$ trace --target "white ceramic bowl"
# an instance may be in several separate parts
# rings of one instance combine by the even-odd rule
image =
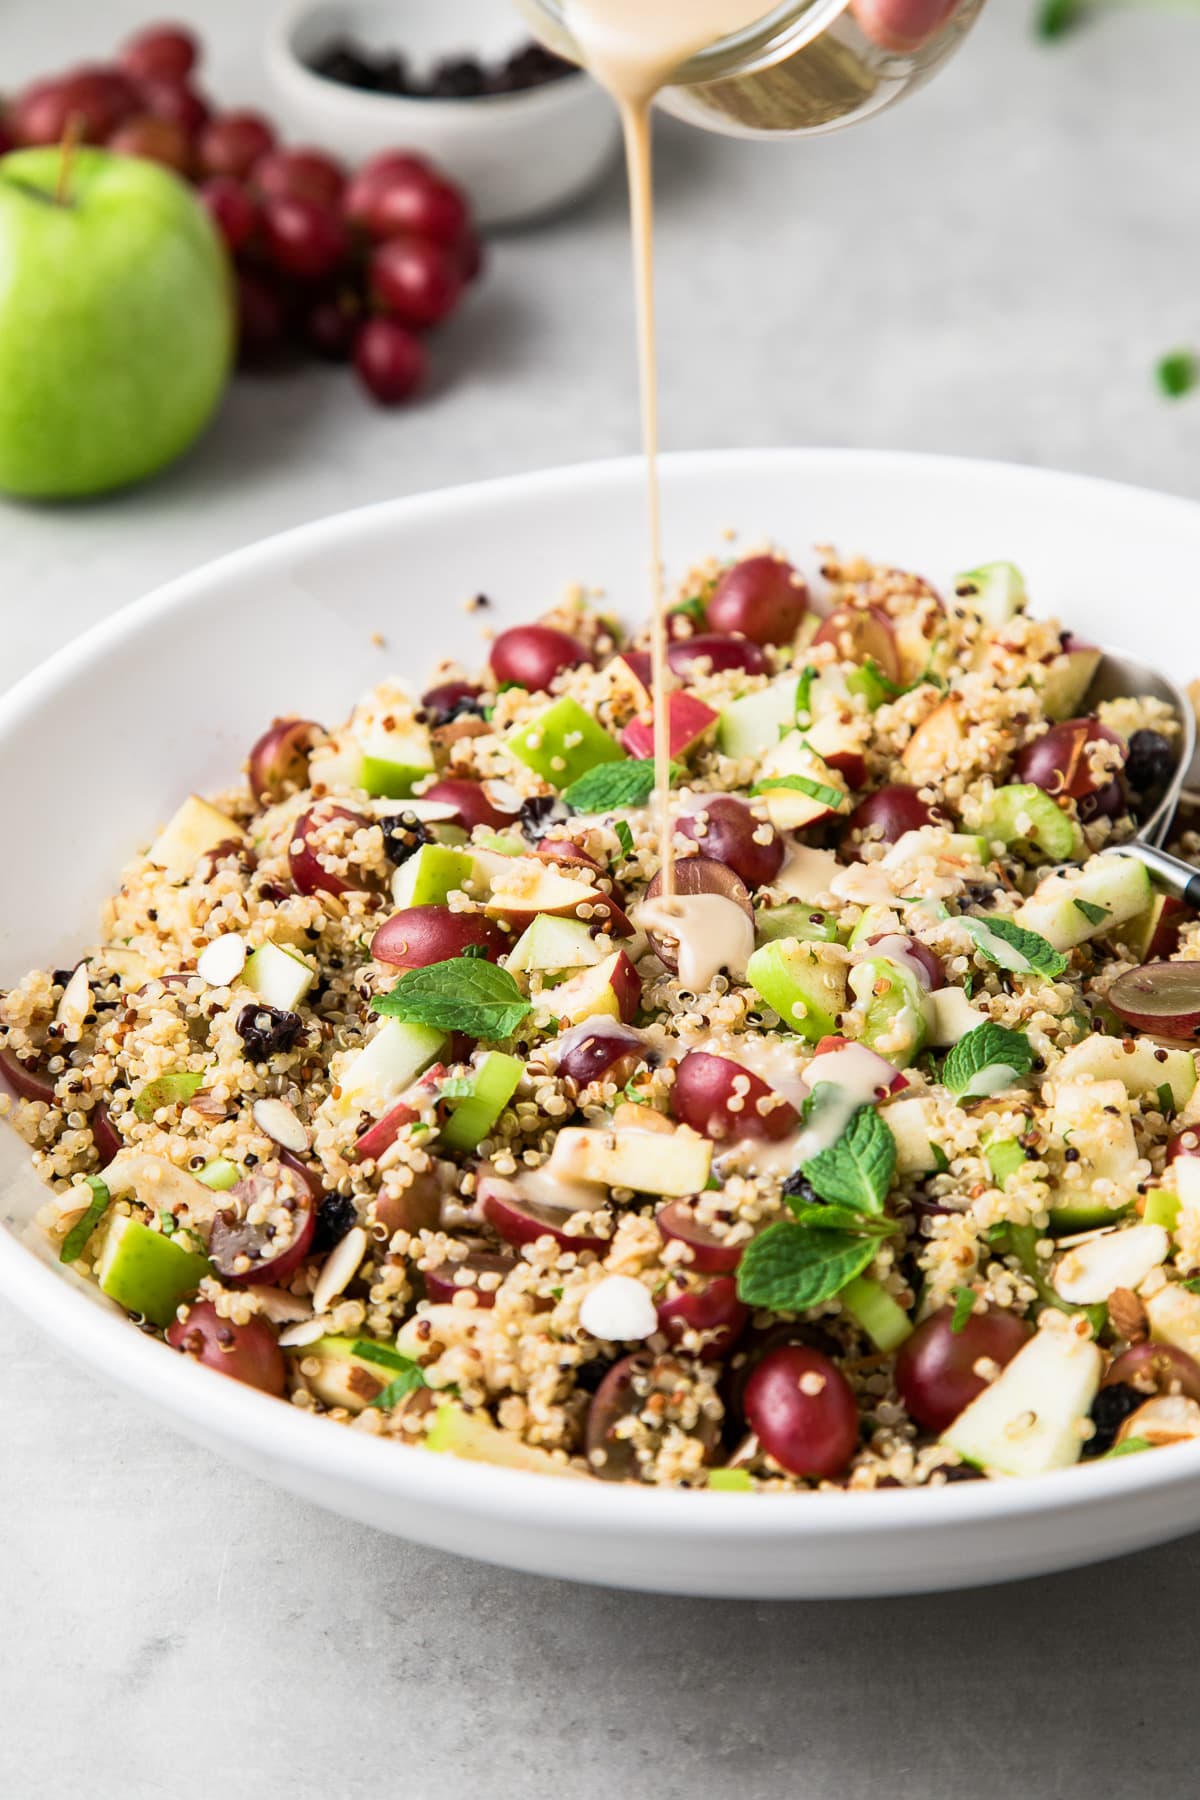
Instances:
[[[442,654],[480,659],[480,618],[459,603],[482,590],[492,598],[491,626],[527,619],[575,579],[605,586],[613,605],[632,619],[644,611],[643,471],[634,460],[523,477],[399,501],[313,524],[233,555],[173,584],[104,623],[0,699],[6,880],[0,890],[0,985],[33,966],[60,966],[93,937],[92,919],[118,868],[189,788],[225,784],[273,713],[338,718],[366,686],[393,670],[421,679]],[[784,1597],[899,1593],[1026,1576],[1148,1545],[1193,1528],[1200,1519],[1200,1445],[1188,1445],[1033,1479],[859,1495],[763,1496],[650,1490],[513,1473],[368,1439],[238,1386],[141,1336],[97,1293],[49,1258],[27,1226],[43,1195],[14,1132],[0,1133],[0,1291],[95,1375],[126,1388],[177,1428],[258,1474],[350,1517],[416,1540],[527,1570],[632,1587],[717,1596]],[[678,571],[703,552],[729,552],[720,529],[736,525],[746,542],[769,534],[811,566],[815,540],[863,550],[945,581],[958,569],[1009,557],[1025,569],[1038,610],[1058,614],[1088,637],[1162,658],[1179,676],[1200,668],[1200,618],[1184,603],[1200,553],[1200,506],[1098,482],[1014,468],[882,454],[766,451],[669,457],[663,465],[669,565]]]
[[[281,113],[293,135],[334,150],[354,165],[385,149],[412,149],[429,155],[470,194],[479,224],[487,227],[523,224],[566,205],[590,188],[609,165],[620,134],[614,104],[585,74],[569,77],[524,92],[462,100],[407,98],[357,90],[312,73],[308,62],[334,38],[348,36],[374,49],[405,53],[418,68],[448,54],[474,53],[490,59],[507,54],[530,36],[514,8],[497,0],[311,0],[289,5],[270,26],[266,49],[267,68]]]

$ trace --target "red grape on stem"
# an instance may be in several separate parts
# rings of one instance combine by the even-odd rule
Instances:
[[[179,24],[160,23],[145,28],[128,41],[119,54],[119,62],[126,74],[138,80],[161,77],[183,79],[190,73],[198,60],[199,48],[196,38],[188,28]]]
[[[421,330],[441,323],[454,312],[462,295],[462,282],[452,254],[436,243],[417,237],[398,237],[379,244],[371,254],[368,271],[369,288],[377,305],[406,325]]]
[[[203,128],[198,145],[199,162],[204,173],[212,175],[229,175],[239,179],[247,176],[258,161],[273,149],[276,141],[274,129],[264,117],[252,111],[236,111],[217,115]]]
[[[370,318],[362,324],[355,341],[353,357],[355,368],[364,387],[375,400],[384,405],[398,404],[410,398],[423,385],[428,373],[428,360],[420,339],[406,327],[394,319]]]

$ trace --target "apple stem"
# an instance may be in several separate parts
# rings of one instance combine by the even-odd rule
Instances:
[[[55,204],[65,206],[68,202],[68,188],[76,150],[81,140],[85,123],[83,114],[76,112],[68,115],[60,142],[60,159],[54,198]]]

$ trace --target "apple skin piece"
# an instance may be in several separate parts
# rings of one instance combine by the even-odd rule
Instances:
[[[1172,958],[1178,949],[1181,927],[1196,917],[1191,909],[1175,896],[1155,893],[1147,911],[1126,924],[1119,934],[1123,942],[1129,945],[1134,961],[1139,964]]]
[[[711,708],[683,690],[672,690],[667,697],[668,754],[674,761],[683,759],[704,740],[718,722],[720,716]],[[623,748],[634,758],[648,758],[654,755],[654,727],[652,717],[638,716],[625,727],[621,740]]]
[[[6,274],[0,293],[0,489],[31,499],[96,495],[144,479],[180,456],[210,420],[222,396],[234,353],[234,317],[227,257],[205,206],[181,180],[152,161],[79,148],[70,169],[68,205],[53,202],[63,161],[60,148],[55,145],[15,152],[0,164],[0,263]]]
[[[1142,863],[1126,857],[1096,857],[1080,869],[1049,873],[1015,913],[1016,923],[1043,936],[1054,948],[1064,952],[1147,911],[1153,895],[1148,874]]]
[[[1103,652],[1096,647],[1072,645],[1049,663],[1041,692],[1043,709],[1047,718],[1053,723],[1060,723],[1075,717],[1083,707],[1087,693],[1102,659]]]
[[[132,1314],[140,1314],[161,1329],[172,1324],[178,1305],[195,1294],[202,1279],[210,1273],[209,1259],[184,1243],[156,1232],[130,1216],[118,1213],[112,1217],[104,1236],[96,1265],[97,1278],[102,1291]]]
[[[1081,1423],[1088,1415],[1103,1373],[1103,1357],[1096,1344],[1069,1331],[1039,1330],[944,1432],[941,1441],[956,1451],[968,1462],[1000,1475],[1034,1475],[1075,1464],[1082,1451]]]
[[[555,701],[532,721],[514,728],[503,741],[511,753],[555,789],[565,789],[593,768],[610,761],[621,760],[624,753],[614,740],[579,703],[568,694]]]
[[[347,1063],[338,1078],[339,1098],[323,1103],[338,1117],[356,1109],[381,1115],[439,1055],[447,1045],[446,1035],[433,1028],[384,1017],[365,1046]]]
[[[628,1127],[614,1128],[568,1127],[559,1131],[547,1166],[550,1174],[568,1181],[584,1181],[672,1198],[682,1198],[704,1191],[711,1170],[712,1144],[706,1139],[684,1132],[666,1132]]]
[[[300,957],[268,939],[247,958],[241,977],[242,983],[266,1004],[283,1011],[295,1011],[313,985],[316,973]]]
[[[847,1007],[847,961],[841,947],[794,939],[778,939],[758,948],[750,959],[747,971],[748,981],[790,1029],[813,1044],[835,1032],[838,1017]]]
[[[640,712],[650,706],[652,695],[652,660],[649,652],[628,649],[620,652],[611,660],[608,669],[612,676],[615,691],[630,698]]]
[[[539,1016],[556,1018],[564,1026],[577,1025],[601,1015],[608,1015],[630,1025],[636,1017],[642,995],[642,980],[624,950],[618,950],[594,967],[585,969],[561,984],[543,991],[538,1001]]]
[[[1096,1081],[1119,1080],[1127,1094],[1134,1098],[1154,1096],[1163,1085],[1170,1087],[1173,1108],[1179,1112],[1188,1106],[1197,1084],[1195,1057],[1190,1049],[1161,1045],[1152,1039],[1124,1039],[1093,1033],[1067,1051],[1054,1070],[1056,1082],[1062,1083],[1089,1076]]]

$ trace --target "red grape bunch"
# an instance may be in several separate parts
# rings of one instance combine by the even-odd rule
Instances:
[[[232,256],[236,281],[242,362],[259,364],[297,351],[352,364],[371,397],[388,406],[407,400],[422,386],[429,370],[425,334],[448,319],[481,269],[482,251],[465,195],[426,159],[400,150],[379,154],[353,174],[320,148],[282,146],[270,120],[249,110],[218,111],[195,81],[201,47],[191,32],[176,24],[156,24],[126,42],[113,64],[89,64],[33,82],[0,109],[0,154],[17,147],[58,143],[68,134],[83,142],[160,162],[197,186]]]

